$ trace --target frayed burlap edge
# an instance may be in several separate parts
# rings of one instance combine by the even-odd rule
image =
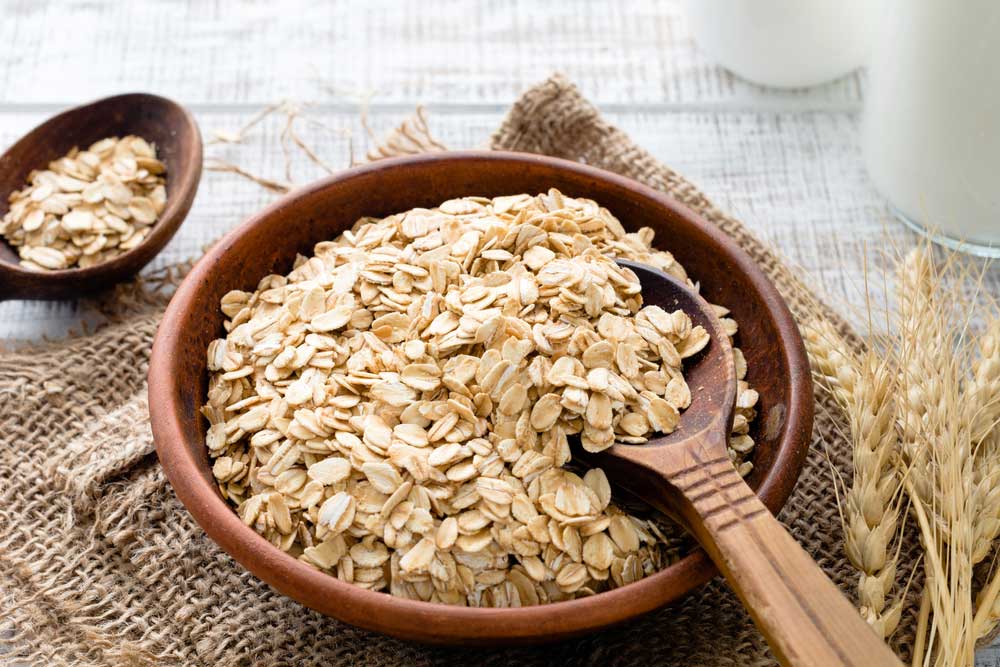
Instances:
[[[212,665],[481,664],[759,665],[774,664],[763,640],[733,594],[717,579],[678,603],[625,626],[572,641],[534,648],[458,651],[414,645],[358,630],[321,616],[269,590],[211,543],[174,497],[154,458],[145,405],[145,376],[150,344],[169,290],[150,289],[140,282],[119,289],[118,297],[104,301],[107,318],[99,330],[89,335],[0,356],[0,522],[4,527],[0,543],[0,663],[52,665]],[[827,318],[860,350],[860,342],[837,315],[817,300],[787,266],[734,219],[715,208],[693,184],[663,165],[606,122],[567,80],[557,76],[523,94],[492,139],[492,148],[542,153],[579,160],[635,178],[674,196],[731,235],[767,271],[799,319]],[[820,395],[813,447],[798,486],[781,516],[796,537],[845,591],[853,588],[855,574],[844,559],[830,466],[847,475],[850,455],[839,414],[829,397]],[[905,617],[893,644],[905,656],[912,645],[912,618]],[[911,567],[916,554],[907,552],[900,559]]]

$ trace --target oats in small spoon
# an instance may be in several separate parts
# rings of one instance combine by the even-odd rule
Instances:
[[[88,267],[111,259],[139,245],[146,237],[166,206],[165,165],[157,159],[155,147],[140,137],[130,135],[123,138],[109,137],[92,144],[87,150],[73,149],[65,156],[50,163],[47,169],[31,171],[27,186],[9,196],[9,210],[0,222],[0,232],[18,251],[23,267],[41,271]]]

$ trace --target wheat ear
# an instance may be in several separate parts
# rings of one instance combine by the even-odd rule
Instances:
[[[991,318],[984,333],[978,340],[979,358],[975,364],[973,377],[966,392],[971,434],[973,443],[978,443],[997,427],[1000,416],[1000,318]]]
[[[981,456],[990,460],[983,467],[987,472],[981,473],[982,477],[976,485],[977,497],[980,501],[974,535],[974,557],[979,555],[978,563],[990,552],[994,540],[1000,532],[1000,523],[997,516],[1000,511],[1000,475],[996,471],[1000,466],[997,462],[1000,457],[1000,429],[995,429],[985,440],[981,446]],[[979,592],[973,626],[974,636],[978,639],[992,633],[1000,621],[1000,568],[995,563],[986,586]]]
[[[997,423],[1000,418],[1000,319],[993,319],[978,342],[979,356],[974,368],[974,374],[965,395],[972,445],[976,450],[974,477],[974,497],[976,510],[973,545],[973,562],[977,563],[983,560],[989,552],[1000,531],[1000,440]]]
[[[805,324],[802,331],[805,343],[816,378],[821,386],[831,392],[837,402],[846,410],[852,402],[851,397],[858,380],[858,369],[859,363],[843,338],[828,320],[816,319]]]
[[[1000,425],[996,424],[1000,416],[1000,318],[993,317],[978,344],[980,353],[969,388],[970,423],[973,441],[977,448],[974,497],[976,504],[973,544],[973,561],[979,563],[991,552],[994,541],[1000,533]],[[987,584],[979,594],[973,628],[976,639],[989,635],[1000,622],[1000,568],[994,566]]]
[[[956,305],[962,302],[957,293],[945,293],[944,280],[932,264],[931,249],[923,245],[903,259],[898,270],[900,307],[899,346],[902,443],[907,466],[905,484],[920,530],[926,575],[923,597],[929,601],[932,621],[923,660],[939,665],[971,664],[974,656],[972,597],[972,551],[975,502],[972,486],[974,455],[971,444],[967,409],[961,396],[967,377],[970,350],[967,341],[956,346],[952,336],[965,332],[965,322],[956,321]]]
[[[898,372],[871,350],[860,359],[853,358],[845,341],[826,320],[813,322],[805,327],[806,344],[821,385],[830,390],[849,416],[852,445],[852,480],[843,497],[841,510],[847,558],[859,572],[857,592],[862,616],[883,638],[891,635],[900,620],[903,600],[901,595],[887,608],[887,599],[894,588],[898,551],[890,547],[896,535],[898,519],[899,480],[894,471],[894,458],[898,441],[894,398]]]
[[[930,504],[932,491],[928,474],[930,451],[920,446],[922,438],[935,435],[927,432],[931,414],[937,410],[937,403],[942,395],[940,357],[929,354],[926,345],[935,350],[942,350],[945,344],[943,326],[938,317],[933,287],[938,281],[929,248],[922,246],[910,252],[897,266],[899,309],[899,344],[897,352],[900,356],[902,397],[900,415],[904,461],[908,467],[912,489],[925,504]]]

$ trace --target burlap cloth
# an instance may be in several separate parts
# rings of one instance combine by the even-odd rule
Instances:
[[[206,536],[175,497],[156,460],[148,422],[145,380],[149,350],[166,298],[134,286],[119,290],[109,323],[92,334],[0,356],[0,663],[40,665],[215,665],[480,664],[763,665],[774,661],[738,600],[721,580],[712,581],[680,602],[629,625],[573,641],[538,647],[469,651],[425,647],[362,631],[326,618],[274,592],[235,563]],[[555,77],[523,94],[492,139],[492,148],[541,153],[578,160],[623,174],[673,195],[728,233],[760,264],[782,292],[797,318],[828,317],[847,333],[844,323],[816,300],[779,258],[732,218],[715,208],[695,186],[662,164],[605,121],[565,78]],[[856,575],[843,556],[840,526],[832,484],[831,463],[845,475],[849,470],[848,446],[834,404],[820,394],[812,450],[793,496],[780,516],[798,539],[843,590],[851,591]],[[905,656],[912,642],[913,617],[905,616],[893,644]],[[912,566],[913,554],[903,553],[902,561]]]

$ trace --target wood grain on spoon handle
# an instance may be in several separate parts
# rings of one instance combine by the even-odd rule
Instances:
[[[670,481],[686,501],[680,509],[688,525],[744,603],[780,661],[787,665],[900,665],[899,660],[861,617],[856,609],[768,510],[736,472],[726,456],[700,457],[693,453],[684,465],[676,465],[669,475]]]

